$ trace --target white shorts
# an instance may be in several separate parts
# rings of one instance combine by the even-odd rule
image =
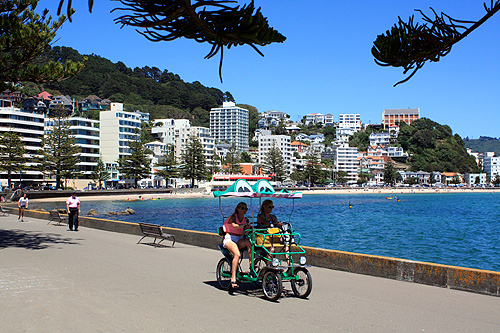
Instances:
[[[238,242],[242,237],[243,236],[239,236],[227,234],[224,237],[223,243],[223,247],[226,248],[226,246],[227,242],[232,241],[237,244]]]

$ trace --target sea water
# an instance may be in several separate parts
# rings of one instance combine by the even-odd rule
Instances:
[[[489,270],[500,271],[500,193],[457,193],[401,194],[396,197],[400,200],[388,200],[384,194],[364,194],[320,194],[304,195],[302,199],[274,199],[274,213],[280,220],[292,223],[294,229],[302,235],[301,244],[308,246],[436,263]],[[173,197],[164,200],[124,201],[113,200],[107,201],[93,201],[89,198],[81,198],[83,215],[92,208],[103,214],[109,211],[119,211],[131,207],[136,214],[111,217],[122,221],[154,223],[169,227],[200,231],[217,232],[218,227],[222,225],[223,219],[219,209],[227,216],[231,214],[239,201],[245,201],[251,208],[246,216],[257,215],[259,207],[259,199],[222,198],[219,205],[219,199],[207,196],[206,198],[177,198]],[[59,208],[60,204],[50,203],[39,204],[46,209]]]

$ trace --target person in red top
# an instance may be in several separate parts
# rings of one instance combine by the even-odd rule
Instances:
[[[76,196],[76,192],[73,191],[70,198],[67,199],[66,203],[68,214],[68,218],[69,230],[72,231],[74,226],[74,230],[78,232],[78,216],[80,212],[80,201],[78,197]]]
[[[223,225],[223,229],[226,234],[223,241],[223,246],[229,250],[233,256],[232,265],[231,288],[236,288],[239,286],[236,282],[236,274],[237,268],[241,254],[239,249],[247,248],[250,264],[252,263],[251,248],[251,242],[246,238],[242,237],[244,229],[251,228],[248,220],[244,215],[246,214],[248,209],[246,203],[240,202],[235,209],[235,213],[227,218]]]

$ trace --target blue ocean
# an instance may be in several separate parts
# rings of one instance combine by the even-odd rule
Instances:
[[[434,193],[430,194],[398,194],[398,200],[388,200],[384,194],[320,194],[306,195],[301,199],[274,199],[275,213],[281,221],[291,222],[295,230],[302,235],[301,245],[383,256],[496,271],[500,271],[500,193]],[[91,201],[91,197],[82,199],[82,216],[92,208],[103,214],[109,211],[119,211],[129,207],[135,211],[136,215],[110,217],[121,221],[154,223],[169,227],[201,231],[216,232],[223,221],[219,208],[219,199],[207,196],[206,198],[170,198],[163,200],[131,201]],[[246,201],[256,217],[259,207],[259,199],[222,198],[220,208],[226,216],[231,214],[239,201]],[[44,209],[61,208],[61,203],[39,203]],[[252,213],[249,209],[247,217],[251,217]]]

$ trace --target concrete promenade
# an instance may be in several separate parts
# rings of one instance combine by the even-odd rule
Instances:
[[[276,303],[263,300],[261,288],[243,284],[232,294],[218,289],[215,274],[216,265],[221,256],[219,251],[176,243],[175,248],[165,247],[158,248],[145,244],[136,244],[140,236],[80,227],[80,232],[69,232],[66,226],[47,225],[47,220],[26,217],[24,222],[17,222],[17,215],[0,216],[0,332],[34,331],[39,332],[75,332],[208,331],[260,331],[273,330],[297,332],[314,331],[380,331],[439,332],[450,331],[473,332],[498,332],[500,325],[500,297],[496,297],[424,285],[312,267],[313,289],[309,299],[303,300],[294,297],[287,282],[285,295]]]

